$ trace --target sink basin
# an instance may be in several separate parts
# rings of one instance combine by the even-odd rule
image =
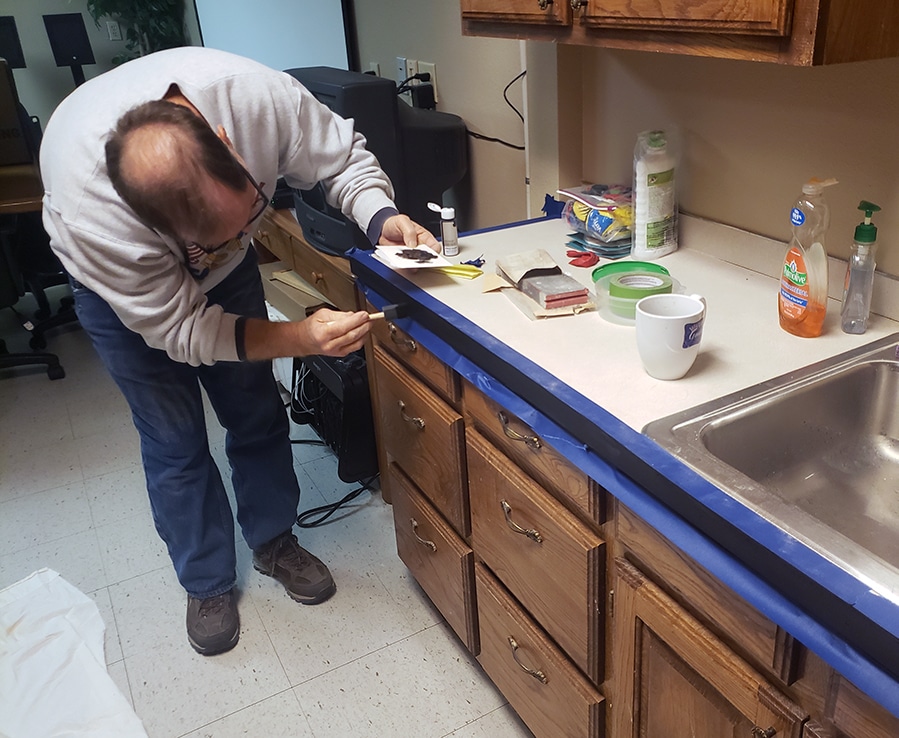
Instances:
[[[692,467],[696,472],[894,603],[899,603],[899,333],[803,369],[648,424],[643,432]]]

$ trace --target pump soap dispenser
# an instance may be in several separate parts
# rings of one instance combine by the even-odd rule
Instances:
[[[864,222],[856,226],[852,250],[846,274],[841,315],[841,325],[844,332],[850,334],[862,334],[866,331],[873,289],[877,228],[871,221],[873,213],[882,210],[878,205],[862,200],[857,208],[865,212]]]

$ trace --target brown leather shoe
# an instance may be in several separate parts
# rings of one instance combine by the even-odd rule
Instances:
[[[188,596],[187,614],[186,621],[188,638],[191,645],[201,655],[213,655],[230,650],[238,643],[240,628],[235,592],[233,589],[220,595],[203,599]]]
[[[253,563],[255,568],[262,573],[278,580],[284,587],[291,598],[303,604],[318,604],[330,598],[336,590],[336,585],[326,565],[316,557],[301,547],[291,531],[287,531],[253,553]]]

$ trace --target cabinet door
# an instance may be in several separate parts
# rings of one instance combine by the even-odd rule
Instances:
[[[469,20],[523,23],[546,25],[568,25],[571,21],[571,9],[570,0],[461,0],[462,17]]]
[[[613,701],[613,734],[617,738],[690,735],[699,738],[799,738],[807,715],[719,641],[631,564],[617,558],[613,622],[615,697]]]
[[[585,23],[590,27],[627,28],[667,31],[696,31],[783,36],[789,35],[793,0],[742,0],[738,3],[731,0],[696,0],[690,3],[679,0],[588,0],[584,14]]]

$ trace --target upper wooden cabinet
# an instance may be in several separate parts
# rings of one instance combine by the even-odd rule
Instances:
[[[793,0],[743,0],[737,3],[726,0],[702,0],[686,3],[681,0],[594,0],[584,5],[582,16],[587,25],[594,27],[649,29],[691,31],[715,31],[746,34],[785,35],[789,33]]]
[[[780,63],[801,66],[821,65],[899,56],[899,4],[880,0],[695,0],[554,0],[460,0],[465,34],[554,41],[573,44]]]
[[[568,26],[571,22],[572,10],[569,0],[556,2],[552,0],[461,0],[462,19],[493,21],[542,25]]]

